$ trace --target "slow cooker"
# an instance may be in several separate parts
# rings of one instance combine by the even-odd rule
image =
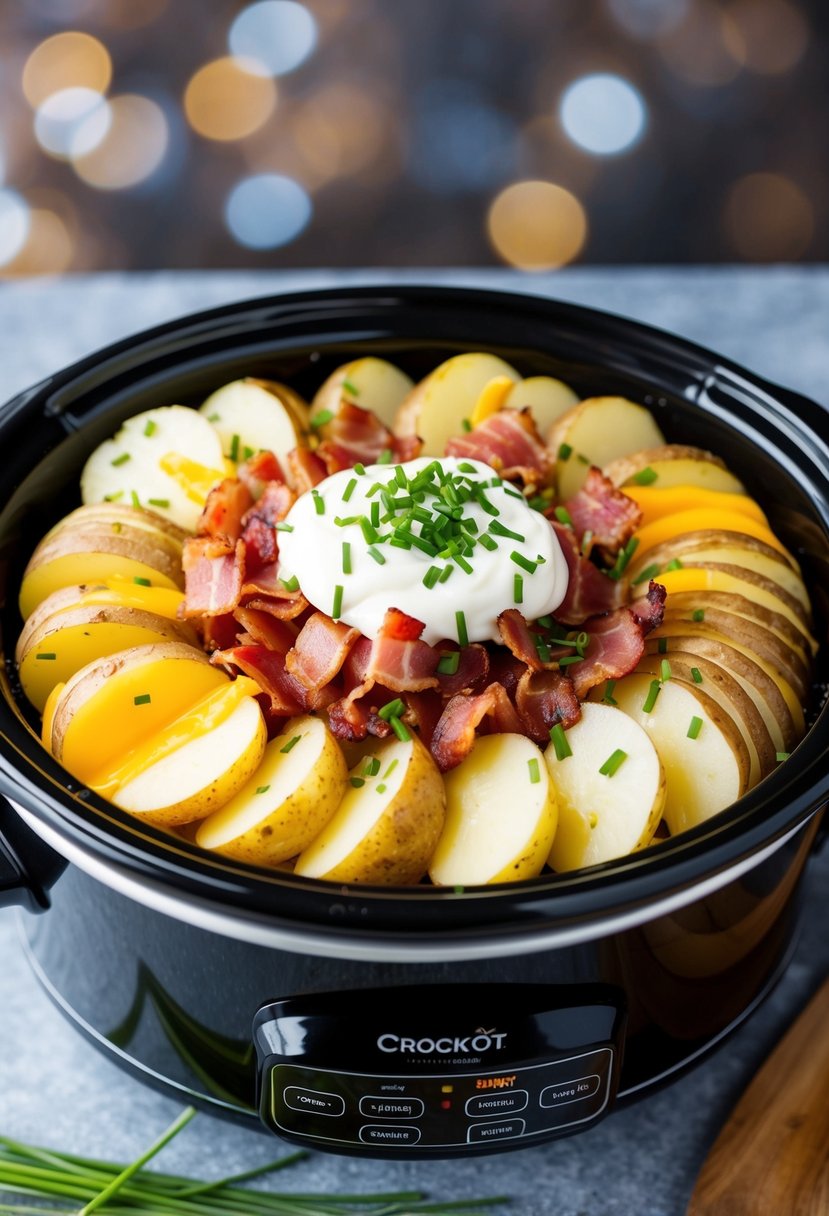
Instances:
[[[0,413],[0,561],[4,663],[0,726],[0,902],[23,904],[22,927],[31,965],[50,997],[84,1034],[139,1078],[193,1103],[314,1148],[364,1156],[442,1157],[513,1150],[590,1127],[620,1103],[646,1093],[701,1057],[750,1014],[784,969],[795,942],[804,873],[829,793],[829,712],[825,707],[827,594],[829,573],[829,424],[821,406],[680,339],[617,317],[529,296],[457,289],[375,287],[300,293],[251,301],[183,318],[108,347],[14,398]],[[552,374],[586,395],[620,394],[649,406],[667,438],[720,453],[765,508],[775,530],[800,560],[813,595],[822,645],[807,735],[793,756],[740,801],[702,827],[615,862],[520,883],[468,889],[344,887],[214,858],[182,840],[144,825],[82,788],[42,749],[35,715],[19,691],[12,655],[21,623],[16,606],[20,574],[38,538],[78,501],[78,473],[91,450],[132,414],[158,404],[197,403],[220,384],[246,374],[286,381],[307,396],[344,359],[368,353],[390,358],[417,379],[449,355],[466,350],[491,350],[527,375]]]

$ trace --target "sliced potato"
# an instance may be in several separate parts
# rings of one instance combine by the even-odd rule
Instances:
[[[201,824],[196,837],[197,845],[240,860],[268,866],[278,865],[302,852],[319,835],[333,815],[348,789],[348,772],[342,750],[321,718],[306,715],[289,721],[279,735],[268,743],[259,767],[233,798]]]
[[[376,761],[376,774],[366,775],[366,756],[350,774],[350,786],[331,821],[297,859],[294,873],[335,882],[370,883],[380,885],[414,884],[424,875],[443,826],[446,802],[443,780],[430,754],[414,734],[406,742],[393,737],[378,743],[369,756]]]
[[[108,773],[127,754],[189,709],[204,695],[228,681],[228,676],[212,665],[202,651],[182,643],[170,642],[136,647],[99,660],[81,669],[65,684],[54,706],[49,750],[77,779],[88,784],[94,779],[98,787],[106,782]]]
[[[744,493],[744,486],[728,470],[720,458],[705,450],[686,445],[664,444],[618,457],[603,468],[604,473],[617,487],[626,487],[631,484],[652,485],[663,488],[680,485],[691,485],[722,492]]]
[[[742,735],[733,719],[712,699],[697,686],[670,680],[662,684],[647,673],[633,673],[615,682],[612,693],[617,705],[648,731],[664,766],[666,781],[665,819],[672,835],[699,825],[735,801],[748,790],[751,759]],[[602,685],[590,692],[590,700],[600,701],[605,691]],[[659,690],[649,711],[644,708],[652,702],[652,684]]]
[[[443,456],[449,439],[462,433],[483,390],[490,381],[502,375],[516,382],[520,377],[515,369],[498,357],[487,353],[471,352],[455,356],[441,364],[427,377],[412,389],[398,409],[394,429],[400,436],[417,435],[423,440],[422,456]]]
[[[168,621],[178,621],[178,611],[185,598],[182,592],[169,588],[147,586],[143,583],[109,580],[109,582],[75,584],[60,588],[42,600],[27,618],[17,643],[16,656],[19,663],[21,655],[27,647],[29,637],[44,626],[48,620],[70,609],[95,606],[133,608],[163,617]]]
[[[537,876],[545,864],[556,831],[557,811],[555,796],[543,755],[531,740],[520,734],[504,733],[478,737],[469,755],[445,776],[447,804],[446,823],[428,869],[432,882],[438,885],[477,885],[516,881]]]
[[[233,685],[219,689],[188,714],[179,719],[156,740],[150,740],[142,751],[140,760],[129,759],[131,774],[108,794],[113,804],[157,826],[172,827],[198,819],[212,812],[233,797],[259,765],[266,744],[267,732],[261,710],[253,696],[240,693]]]
[[[151,409],[127,419],[115,436],[101,444],[88,459],[81,476],[81,493],[84,504],[122,499],[135,506],[148,507],[190,532],[195,529],[209,485],[199,503],[176,475],[162,466],[165,457],[172,453],[215,473],[213,484],[225,477],[225,464],[219,434],[206,418],[196,411],[179,405]]]
[[[591,464],[601,468],[627,452],[662,444],[664,439],[651,413],[644,407],[624,398],[611,396],[589,398],[572,407],[559,417],[548,436],[548,446],[556,461],[558,495],[561,500],[569,499],[581,488]]]
[[[495,377],[486,384],[479,395],[470,415],[469,420],[473,429],[481,424],[503,407],[509,391],[515,383],[509,376],[501,375]]]
[[[545,435],[564,412],[578,403],[579,397],[572,389],[561,381],[549,376],[540,375],[519,380],[508,392],[503,403],[504,407],[520,410],[529,407],[536,426],[540,434]]]
[[[219,435],[224,455],[233,461],[244,461],[263,449],[273,452],[287,476],[289,471],[285,456],[294,448],[308,445],[308,406],[298,395],[286,385],[247,377],[224,385],[206,399],[199,411],[215,428]]]
[[[115,532],[119,531],[118,525],[126,525],[150,532],[156,541],[158,532],[162,534],[163,542],[180,552],[184,541],[189,535],[187,531],[157,512],[143,508],[138,508],[120,501],[90,503],[77,508],[59,520],[42,540],[46,541],[65,528],[107,525]]]
[[[369,356],[357,359],[338,367],[325,381],[312,400],[310,411],[311,418],[324,411],[337,412],[340,402],[344,399],[372,412],[389,428],[393,428],[398,409],[414,386],[412,379],[395,366],[384,359]]]
[[[81,668],[98,659],[132,647],[158,642],[182,642],[196,647],[198,639],[190,626],[155,614],[131,607],[80,605],[53,614],[34,630],[25,629],[18,642],[17,658],[20,681],[24,692],[35,708],[42,712],[48,696],[55,684],[68,681]]]
[[[558,802],[558,824],[548,860],[553,869],[564,871],[608,861],[648,846],[662,817],[666,793],[665,774],[656,749],[646,730],[620,709],[605,704],[584,703],[579,721],[565,733],[571,754],[559,760],[554,745],[547,746],[544,754]],[[614,755],[619,762],[615,768]]]
[[[796,562],[783,545],[766,525],[738,512],[719,509],[699,508],[679,512],[656,520],[638,529],[634,536],[638,543],[636,557],[638,563],[651,550],[686,534],[703,530],[719,529],[753,537],[761,541],[783,555],[793,569],[797,569]]]
[[[743,494],[713,490],[692,485],[677,485],[670,487],[659,487],[652,485],[629,485],[624,488],[625,494],[636,502],[641,512],[640,530],[656,520],[682,512],[702,509],[728,512],[746,516],[768,527],[768,521],[763,511],[755,500]]]

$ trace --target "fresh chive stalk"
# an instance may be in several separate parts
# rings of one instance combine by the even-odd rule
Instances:
[[[694,740],[698,737],[703,725],[703,720],[697,716],[692,716],[687,732],[687,737]]]
[[[605,762],[599,767],[599,774],[609,777],[613,777],[627,758],[627,754],[624,750],[616,748],[611,754]]]
[[[660,681],[656,679],[651,681],[648,693],[642,707],[643,713],[651,713],[655,706],[661,687]]]
[[[437,666],[437,673],[445,675],[455,675],[459,666],[460,654],[459,650],[450,652],[443,652]]]
[[[530,758],[528,762],[529,779],[531,784],[539,784],[541,779],[539,765],[537,758]]]
[[[557,760],[561,761],[572,756],[572,750],[563,727],[561,723],[557,723],[549,730],[549,734],[555,753]]]

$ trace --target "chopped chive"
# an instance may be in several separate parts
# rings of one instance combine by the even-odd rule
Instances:
[[[535,637],[535,647],[539,658],[542,663],[549,663],[551,660],[550,650],[543,638],[537,635]]]
[[[668,649],[668,640],[667,636],[662,638],[658,639],[658,651],[661,655],[667,653]]]
[[[632,581],[632,585],[636,586],[644,582],[655,578],[660,572],[659,564],[653,563],[644,568]]]
[[[380,768],[380,761],[375,757],[369,757],[365,765],[363,771],[363,776],[376,776]]]
[[[148,498],[148,504],[164,509],[168,509],[170,506],[170,499],[154,498]]]
[[[370,487],[366,493],[366,497],[369,498],[373,497],[376,493],[381,492],[383,489],[382,483],[378,482],[374,482]]]
[[[424,586],[431,590],[436,585],[441,573],[440,568],[436,566],[430,566],[422,580]]]
[[[356,488],[357,482],[356,478],[351,478],[348,483],[342,497],[342,501],[347,502],[349,501],[354,490]]]
[[[566,758],[572,756],[572,751],[566,736],[564,729],[559,722],[549,729],[549,736],[554,748],[557,760],[562,761]]]
[[[703,720],[697,716],[692,716],[687,732],[687,737],[691,739],[696,739],[701,731],[703,724]]]
[[[449,578],[453,572],[454,566],[448,565],[444,567],[439,580],[441,583],[445,583]]]
[[[335,585],[334,590],[332,610],[332,618],[336,620],[341,616],[343,593],[343,589],[342,585]]]
[[[383,775],[383,779],[386,780],[396,768],[398,766],[399,762],[397,758],[394,758],[391,762]]]
[[[275,530],[288,533],[293,532],[294,526],[284,521],[280,521],[275,524]]]
[[[249,460],[253,457],[254,453],[254,449],[246,445],[245,445],[243,449],[243,454],[245,461]]]
[[[134,697],[134,705],[138,706],[151,703],[151,694],[141,694]]]
[[[671,679],[672,675],[671,666],[669,660],[663,659],[660,666],[660,677],[663,683]]]
[[[266,793],[270,788],[270,784],[265,785],[257,787],[255,793],[259,795]]]
[[[355,788],[359,788],[365,785],[365,781],[364,778],[357,776],[353,776],[349,778],[351,785]]]
[[[576,457],[579,463],[586,465],[590,465],[590,459],[582,453],[577,453]]]
[[[608,777],[613,777],[618,770],[627,758],[627,753],[621,749],[615,749],[612,753],[599,769],[599,773]]]
[[[399,533],[391,537],[389,541],[390,546],[410,550],[412,547],[412,539],[401,533]]]
[[[110,462],[113,467],[118,467],[123,465],[131,459],[130,453],[124,452]]]
[[[475,474],[477,471],[474,465],[467,462],[462,462],[464,463],[460,463],[458,467],[460,472]]]
[[[629,563],[639,544],[639,539],[632,536],[624,547],[619,549],[616,560],[613,567],[607,571],[608,576],[615,580],[619,579]]]
[[[552,616],[546,615],[538,618],[537,622],[542,628],[549,629],[553,628],[553,621]]]
[[[405,704],[399,697],[385,704],[385,705],[378,710],[378,716],[385,721],[389,721],[391,717],[399,716],[405,711]]]
[[[352,574],[351,553],[351,547],[349,542],[342,542],[342,570],[344,574]]]
[[[52,661],[57,659],[57,656],[55,652],[42,652],[35,655],[36,660],[41,660]]]
[[[645,486],[652,484],[658,479],[658,473],[649,466],[647,466],[635,474],[631,480],[635,484]]]
[[[325,512],[325,503],[318,490],[314,489],[312,491],[312,496],[314,503],[316,515],[323,515]]]
[[[362,517],[355,515],[346,517],[338,516],[334,516],[334,522],[336,526],[343,527],[351,525],[359,522]]]
[[[539,767],[537,758],[532,758],[528,760],[528,766],[530,781],[531,784],[536,784],[541,782]]]
[[[411,736],[406,726],[398,716],[393,716],[390,720],[390,724],[394,732],[401,741],[405,742],[410,740]]]
[[[131,493],[131,497],[132,505],[136,508],[140,508],[141,504],[140,503],[139,497],[136,491],[132,489]]]
[[[370,546],[367,550],[367,552],[377,563],[381,565],[385,564],[385,558],[381,552],[377,548]]]
[[[529,573],[535,573],[539,563],[525,557],[517,551],[512,551],[509,558],[517,565]]]
[[[385,783],[380,782],[376,787],[376,793],[380,794],[385,793],[387,788]]]
[[[334,418],[334,413],[329,409],[325,409],[316,414],[310,421],[311,428],[317,429],[329,423]]]
[[[704,621],[705,617],[705,609],[698,608],[693,610],[692,616],[693,622],[700,622]]]
[[[651,681],[648,693],[642,707],[643,713],[650,713],[655,706],[661,687],[659,680],[655,679]]]
[[[382,450],[377,459],[376,464],[387,464],[391,463],[392,456],[393,454],[391,449],[386,448]]]
[[[562,442],[559,446],[557,455],[559,460],[564,461],[569,460],[573,450],[571,445]]]
[[[512,539],[524,543],[526,539],[524,535],[513,531],[503,525],[498,519],[491,521],[489,525],[489,531],[496,535]]]
[[[474,571],[472,567],[460,553],[454,553],[452,558],[456,563],[465,573],[470,574]]]
[[[299,582],[298,577],[294,575],[287,579],[281,578],[280,580],[285,589],[291,592],[296,592],[299,588]]]
[[[143,432],[144,436],[151,438],[157,429],[157,423],[150,418],[145,424]],[[218,420],[218,415],[215,415],[215,419]]]
[[[525,501],[524,496],[518,489],[509,483],[505,483],[503,487],[505,493],[512,497]]]
[[[703,677],[698,667],[691,667],[691,673],[692,677],[695,683],[700,684],[703,682]]]
[[[359,391],[355,385],[347,378],[342,381],[342,388],[347,392],[354,396],[359,396]]]
[[[369,517],[371,525],[375,530],[380,526],[380,503],[375,499],[370,505],[370,510]]]
[[[238,460],[238,455],[240,443],[240,438],[239,434],[234,434],[231,439],[230,452],[230,459],[234,462]]]
[[[118,491],[104,496],[104,502],[113,502],[117,501],[123,497],[124,491],[120,490]]]
[[[459,666],[460,654],[459,650],[454,652],[443,652],[437,666],[437,673],[445,675],[455,675]]]
[[[513,581],[513,599],[514,603],[519,604],[523,603],[523,576],[516,574]]]
[[[573,526],[573,521],[567,509],[563,506],[559,506],[554,509],[555,518],[563,525],[571,527]]]
[[[134,576],[132,581],[135,584],[148,587],[151,586],[151,580],[147,578],[139,576]]]
[[[476,500],[487,514],[494,516],[498,515],[498,509],[487,497],[483,489],[480,489],[476,495]]]
[[[359,524],[365,540],[367,544],[375,544],[380,538],[379,534],[367,517],[364,515],[359,517]]]
[[[365,469],[364,465],[360,462],[356,462],[353,467],[354,471],[360,476],[365,475]]]
[[[460,646],[465,646],[469,644],[469,640],[465,615],[462,610],[458,610],[455,615],[456,623],[457,639]]]
[[[280,750],[280,754],[284,754],[290,752],[295,745],[300,741],[302,735],[294,735]]]
[[[461,422],[461,426],[463,431],[467,433],[471,432],[472,428],[471,421],[467,418],[463,418]]]
[[[613,696],[613,691],[617,682],[614,678],[607,681],[607,682],[604,694],[601,700],[605,703],[612,706],[617,706],[618,703]]]
[[[565,667],[580,662],[584,661],[584,656],[580,654],[573,655],[565,656],[558,660],[559,664],[559,667]]]
[[[397,483],[401,488],[406,489],[408,486],[408,481],[404,470],[401,465],[397,465],[394,470],[395,474],[395,479]]]
[[[776,752],[776,762],[781,763],[789,758],[790,753],[786,751],[782,751],[780,752]]]
[[[679,570],[683,568],[683,563],[679,558],[675,558],[669,561],[665,568],[665,572],[669,572]]]
[[[481,533],[477,538],[477,542],[484,548],[489,551],[497,550],[498,546],[496,541],[492,537],[485,533]]]
[[[215,423],[220,421],[220,415],[217,411],[208,415],[208,422]],[[146,427],[144,434],[148,433]],[[150,434],[153,432],[149,432]]]

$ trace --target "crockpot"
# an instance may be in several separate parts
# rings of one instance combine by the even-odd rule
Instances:
[[[824,701],[829,573],[829,428],[823,408],[685,341],[617,317],[529,296],[456,289],[375,287],[302,293],[250,301],[184,318],[108,347],[16,397],[0,414],[0,560],[4,670],[0,715],[0,902],[25,904],[21,922],[31,965],[49,995],[81,1031],[138,1077],[199,1105],[319,1149],[372,1156],[451,1156],[516,1149],[589,1127],[619,1103],[645,1093],[699,1058],[749,1015],[785,967],[795,941],[804,872],[829,792],[829,716]],[[609,864],[525,882],[464,889],[340,886],[219,859],[141,823],[80,786],[40,747],[36,717],[20,692],[12,658],[21,623],[16,606],[21,571],[41,534],[78,502],[78,475],[87,455],[127,417],[157,404],[197,403],[220,384],[246,374],[286,381],[307,396],[345,359],[368,353],[390,358],[417,379],[453,353],[475,349],[501,354],[524,375],[552,374],[586,395],[621,394],[647,405],[668,438],[722,454],[763,506],[776,532],[798,556],[813,594],[821,645],[808,734],[790,759],[733,806],[695,830]]]

